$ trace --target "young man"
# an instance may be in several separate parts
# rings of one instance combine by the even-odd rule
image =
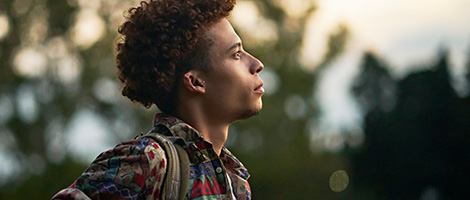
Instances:
[[[130,16],[118,31],[123,35],[122,41],[117,45],[117,66],[119,70],[119,78],[123,84],[123,95],[148,107],[154,104],[163,112],[155,115],[153,128],[149,133],[168,131],[173,135],[181,137],[189,144],[185,147],[190,163],[189,185],[185,199],[251,199],[251,192],[247,181],[249,174],[242,164],[223,146],[227,138],[229,125],[237,120],[248,118],[259,113],[262,107],[263,83],[258,74],[263,68],[263,64],[243,49],[241,40],[226,19],[235,5],[235,0],[156,0],[142,3],[138,7],[129,9]],[[87,170],[70,186],[56,194],[52,199],[161,199],[168,162],[166,153],[158,143],[150,138],[139,138],[119,144],[113,149],[100,154]]]

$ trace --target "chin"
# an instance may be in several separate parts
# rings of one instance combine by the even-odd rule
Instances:
[[[262,107],[261,103],[260,105],[256,106],[257,107],[249,110],[248,110],[241,114],[241,115],[240,119],[247,119],[253,116],[254,116],[258,115],[261,111]]]
[[[260,99],[255,102],[254,102],[248,106],[246,106],[244,111],[241,112],[238,119],[241,120],[247,119],[253,116],[254,116],[258,115],[261,111],[262,107],[262,102],[261,97]]]
[[[254,116],[258,115],[260,112],[260,110],[251,110],[253,111],[248,111],[242,114],[240,118],[242,120],[247,119]]]

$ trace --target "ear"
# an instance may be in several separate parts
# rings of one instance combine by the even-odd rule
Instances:
[[[188,91],[203,94],[205,93],[205,80],[204,82],[201,78],[202,75],[201,72],[193,70],[190,70],[190,71],[184,74],[183,77],[183,85]]]

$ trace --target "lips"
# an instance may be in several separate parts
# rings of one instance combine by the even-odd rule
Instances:
[[[259,86],[254,89],[254,91],[255,93],[264,94],[265,91],[263,87],[263,83],[262,82]]]

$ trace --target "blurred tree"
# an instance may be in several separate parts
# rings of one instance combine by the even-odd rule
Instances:
[[[151,114],[140,109],[134,109],[122,98],[111,95],[104,90],[111,88],[118,92],[114,76],[114,56],[112,51],[116,26],[112,21],[115,10],[109,8],[119,8],[117,1],[101,1],[89,8],[84,1],[6,0],[0,2],[0,16],[5,16],[8,22],[6,36],[0,39],[0,112],[0,157],[3,161],[0,180],[0,199],[47,199],[60,189],[70,184],[84,170],[86,166],[71,153],[69,132],[72,124],[81,112],[88,111],[105,119],[101,125],[110,129],[115,135],[107,138],[113,143],[127,138],[150,127]],[[89,16],[99,16],[113,31],[108,33],[105,26],[103,32],[99,32],[99,25],[95,29],[85,26],[81,29],[102,37],[90,42],[88,47],[79,44],[88,38],[77,39],[77,34],[82,36],[87,33],[78,33],[77,27],[87,23],[94,22],[85,17],[78,17],[86,9]],[[118,129],[117,125],[129,118],[133,119],[128,124],[131,129]],[[120,12],[130,6],[131,2],[121,3]],[[91,141],[96,138],[86,138],[85,141]]]
[[[468,187],[467,183],[470,178],[470,173],[467,172],[470,167],[470,93],[465,97],[459,98],[454,110],[456,117],[455,126],[452,126],[456,133],[449,135],[449,139],[446,140],[447,152],[450,156],[449,159],[451,162],[451,169],[448,175],[447,183],[453,183],[451,184],[443,184],[447,195],[455,199],[468,196],[468,193],[465,192]],[[470,90],[470,47],[469,49],[467,59],[467,90]]]
[[[442,52],[440,57],[431,69],[413,73],[398,82],[396,106],[389,112],[373,109],[367,110],[364,127],[366,138],[365,144],[359,152],[353,159],[355,175],[354,179],[358,185],[365,185],[370,191],[384,195],[386,199],[418,199],[424,195],[429,195],[445,199],[459,199],[465,196],[467,192],[463,189],[469,176],[464,169],[468,169],[468,164],[462,160],[469,160],[468,147],[470,143],[468,131],[468,103],[459,99],[450,84],[448,68],[448,56],[446,52]],[[372,81],[366,82],[369,72],[367,65],[362,65],[363,73],[358,78],[359,82],[368,84],[354,89],[358,99],[369,107],[374,107],[380,100],[371,95],[364,97],[377,83]],[[365,63],[370,63],[370,55],[365,55]],[[377,80],[381,75],[377,74],[372,80]],[[377,90],[377,96],[381,97],[381,91]]]
[[[365,52],[361,66],[359,75],[354,82],[352,87],[352,91],[361,107],[364,114],[364,133],[366,138],[361,150],[363,151],[353,161],[353,168],[354,174],[353,181],[359,185],[363,184],[375,186],[376,187],[366,187],[362,192],[368,195],[377,195],[374,190],[383,190],[382,185],[382,179],[376,177],[383,176],[382,164],[387,162],[387,149],[389,145],[385,137],[390,134],[388,129],[383,127],[389,126],[389,111],[394,108],[394,104],[396,100],[396,82],[391,76],[387,66],[371,52]],[[372,188],[370,192],[368,188]]]
[[[360,67],[362,71],[360,73],[361,75],[357,78],[353,84],[352,89],[353,92],[360,104],[364,113],[371,111],[382,111],[384,112],[389,111],[395,106],[396,96],[396,87],[397,83],[391,76],[388,70],[388,66],[384,64],[384,62],[378,59],[374,54],[370,52],[366,52],[364,55],[363,62]]]
[[[466,74],[465,78],[466,76],[467,88],[469,88],[470,88],[470,44],[469,46],[468,50],[469,48],[467,55],[468,53],[468,55],[466,66]],[[470,96],[470,91],[469,94],[466,96]],[[467,89],[469,90],[470,90],[470,89]]]

